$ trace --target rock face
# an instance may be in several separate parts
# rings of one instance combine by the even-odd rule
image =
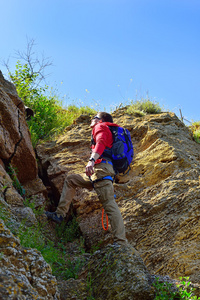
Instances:
[[[128,240],[139,252],[150,272],[159,275],[168,275],[175,279],[181,276],[190,276],[191,281],[200,282],[199,259],[199,237],[200,231],[199,222],[200,208],[199,204],[200,194],[200,145],[195,142],[189,129],[172,113],[164,113],[157,115],[149,115],[142,117],[136,117],[129,115],[122,109],[113,113],[114,121],[122,126],[128,128],[131,134],[135,152],[134,161],[130,172],[125,176],[119,176],[118,183],[114,185],[116,196],[116,200],[121,210],[125,223]],[[77,122],[67,129],[65,133],[56,142],[38,146],[37,152],[46,175],[58,202],[65,175],[76,172],[83,173],[89,156],[90,137],[89,118],[82,116]],[[103,238],[106,245],[111,241],[110,231],[104,233],[101,226],[101,207],[95,193],[90,193],[86,190],[77,190],[73,205],[79,217],[81,229],[89,247]]]
[[[19,185],[23,185],[26,191],[26,196],[40,194],[40,198],[44,198],[46,191],[46,189],[38,176],[38,168],[34,150],[32,146],[31,139],[25,116],[25,106],[19,97],[13,84],[4,79],[4,78],[0,70],[0,169],[1,167],[0,174],[3,178],[0,182],[7,187],[4,191],[4,195],[7,199],[8,203],[16,204],[18,206],[22,199],[15,200],[20,197],[18,197],[12,187],[12,181],[9,176],[5,171],[8,167],[12,167],[19,182]]]
[[[57,286],[55,277],[51,275],[50,266],[46,263],[41,255],[37,250],[31,249],[27,249],[20,247],[19,239],[14,236],[10,231],[10,230],[5,227],[4,223],[0,219],[0,299],[59,299],[59,295],[57,290]]]
[[[13,167],[17,168],[18,178],[21,184],[25,183],[36,178],[37,176],[37,166],[35,156],[30,137],[30,135],[25,118],[25,111],[24,104],[18,96],[15,87],[10,83],[4,79],[0,71],[0,156],[2,160],[5,164],[11,163]]]
[[[169,114],[163,114],[159,116],[149,116],[143,119],[141,123],[135,120],[135,126],[132,132],[133,140],[136,149],[136,153],[134,165],[127,179],[126,186],[125,196],[121,197],[121,206],[123,215],[126,223],[127,235],[132,244],[138,249],[146,265],[151,272],[157,274],[167,274],[173,278],[177,278],[180,276],[190,276],[191,281],[199,282],[200,278],[199,266],[199,248],[198,244],[200,230],[199,223],[200,205],[199,207],[200,191],[199,179],[200,171],[200,145],[193,141],[190,131],[182,124],[175,115]],[[120,191],[118,197],[123,196]]]
[[[24,199],[17,189],[22,189],[22,184],[28,197],[35,195],[36,206],[43,206],[45,199],[46,189],[38,175],[38,168],[30,137],[30,133],[25,118],[24,104],[18,96],[14,85],[4,79],[0,71],[0,299],[55,299],[59,299],[59,296],[56,279],[52,275],[50,266],[44,260],[40,253],[36,250],[21,247],[19,239],[13,235],[5,225],[1,218],[4,218],[15,233],[20,226],[20,221],[27,219],[24,225],[33,226],[37,221],[35,215],[30,207],[24,207]],[[11,178],[11,173],[7,173],[8,167],[15,169],[15,188],[13,185],[14,181]]]

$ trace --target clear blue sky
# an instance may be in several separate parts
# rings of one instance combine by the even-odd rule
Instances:
[[[36,41],[35,51],[53,59],[53,66],[48,70],[51,74],[48,78],[48,83],[52,86],[57,88],[61,96],[66,96],[64,105],[71,103],[94,106],[98,103],[100,109],[109,111],[121,103],[129,104],[130,99],[145,97],[148,91],[150,99],[157,102],[167,110],[173,111],[179,116],[179,108],[186,119],[196,121],[200,121],[200,0],[47,0],[7,0],[1,2],[1,43],[0,60],[10,58],[10,64],[13,68],[16,62],[13,57],[16,50],[25,51],[27,43],[27,37]],[[1,64],[0,68],[5,74],[5,69]]]

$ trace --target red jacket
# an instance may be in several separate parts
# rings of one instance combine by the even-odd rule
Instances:
[[[118,125],[113,123],[107,122],[100,122],[95,125],[92,131],[92,134],[94,143],[92,146],[92,152],[98,153],[101,156],[106,148],[111,148],[113,143],[113,139],[112,134],[108,126],[120,126]],[[97,160],[96,163],[101,162]]]

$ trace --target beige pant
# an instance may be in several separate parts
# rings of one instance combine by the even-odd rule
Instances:
[[[127,242],[125,235],[125,229],[121,213],[116,202],[115,203],[113,185],[111,180],[103,180],[95,183],[94,187],[99,199],[102,204],[106,214],[107,214],[110,222],[114,238],[114,240],[120,244],[126,244]],[[57,208],[56,213],[65,217],[69,209],[71,203],[75,194],[76,187],[88,188],[86,189],[91,190],[94,188],[91,182],[88,177],[77,174],[71,174],[66,177],[63,188],[58,207]],[[95,173],[90,178],[94,181],[97,179],[107,176],[113,177],[115,173],[111,164],[107,163],[102,163],[95,165]]]

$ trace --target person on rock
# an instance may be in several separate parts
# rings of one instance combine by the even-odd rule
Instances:
[[[111,115],[105,112],[99,112],[91,121],[90,127],[92,128],[92,152],[89,160],[86,166],[85,174],[84,176],[77,174],[71,174],[66,177],[59,202],[58,206],[55,212],[50,212],[46,211],[46,216],[50,219],[58,223],[62,222],[68,212],[77,187],[87,188],[88,190],[92,190],[94,188],[103,207],[111,225],[114,241],[114,243],[122,245],[128,244],[125,234],[125,228],[121,213],[114,198],[114,192],[112,179],[115,175],[111,159],[104,155],[104,149],[112,147],[113,139],[112,134],[108,126],[113,125],[118,126],[117,124],[113,124],[113,120]]]

